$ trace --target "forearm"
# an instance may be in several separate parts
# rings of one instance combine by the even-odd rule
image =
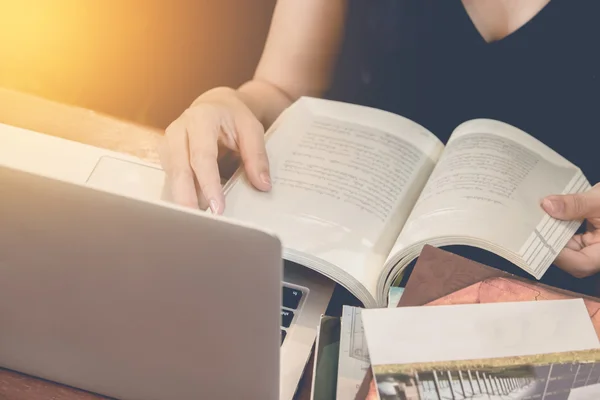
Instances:
[[[270,126],[281,113],[285,109],[291,105],[298,98],[287,93],[273,84],[265,80],[254,79],[245,83],[238,88],[238,92],[243,101],[250,109],[267,130]]]
[[[299,98],[303,96],[321,97],[330,86],[331,76],[343,37],[347,0],[278,0],[263,53],[252,80],[237,89],[244,101],[266,128],[271,125],[283,110]]]

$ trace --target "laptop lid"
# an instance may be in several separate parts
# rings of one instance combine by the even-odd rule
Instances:
[[[281,245],[277,238],[255,229],[170,204],[138,199],[0,166],[0,366],[119,399],[278,398],[281,287],[282,271]]]

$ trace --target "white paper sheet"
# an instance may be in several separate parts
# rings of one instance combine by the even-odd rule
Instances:
[[[582,299],[567,300],[551,300],[535,302],[521,302],[373,309],[362,310],[362,319],[369,350],[370,360],[373,365],[402,364],[421,362],[462,360],[542,354],[567,351],[577,351],[600,347],[599,341]]]
[[[571,389],[570,396],[569,394],[568,400],[596,400],[600,399],[600,384],[596,384],[594,385],[586,386],[578,388]]]

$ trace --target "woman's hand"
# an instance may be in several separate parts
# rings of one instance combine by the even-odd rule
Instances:
[[[587,233],[575,235],[561,252],[555,262],[557,266],[576,277],[583,278],[594,274],[600,271],[600,184],[596,184],[591,190],[584,193],[568,195],[556,195],[545,198],[542,203],[543,209],[551,216],[560,220],[587,220]]]
[[[328,89],[343,37],[347,0],[303,0],[299,1],[277,1],[275,7],[267,40],[253,78],[238,89],[222,88],[212,89],[201,96],[181,116],[168,127],[160,149],[161,162],[169,178],[173,199],[177,204],[204,208],[208,204],[214,213],[219,214],[224,211],[225,201],[221,186],[217,160],[220,144],[239,153],[245,170],[251,183],[259,190],[270,190],[269,164],[265,150],[264,127],[269,127],[283,110],[302,96],[319,97]]]
[[[177,119],[168,127],[159,149],[161,162],[170,182],[173,199],[176,203],[195,208],[209,206],[214,214],[222,213],[225,203],[217,161],[220,143],[229,149],[238,152],[250,182],[259,190],[267,191],[271,188],[268,159],[265,148],[264,127],[242,100],[236,90],[228,88],[216,88],[203,94]]]

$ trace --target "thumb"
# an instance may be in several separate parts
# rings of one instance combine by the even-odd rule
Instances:
[[[588,192],[564,195],[554,195],[546,197],[541,204],[543,208],[551,217],[561,220],[579,220],[600,215],[600,196],[596,193],[592,191]]]

